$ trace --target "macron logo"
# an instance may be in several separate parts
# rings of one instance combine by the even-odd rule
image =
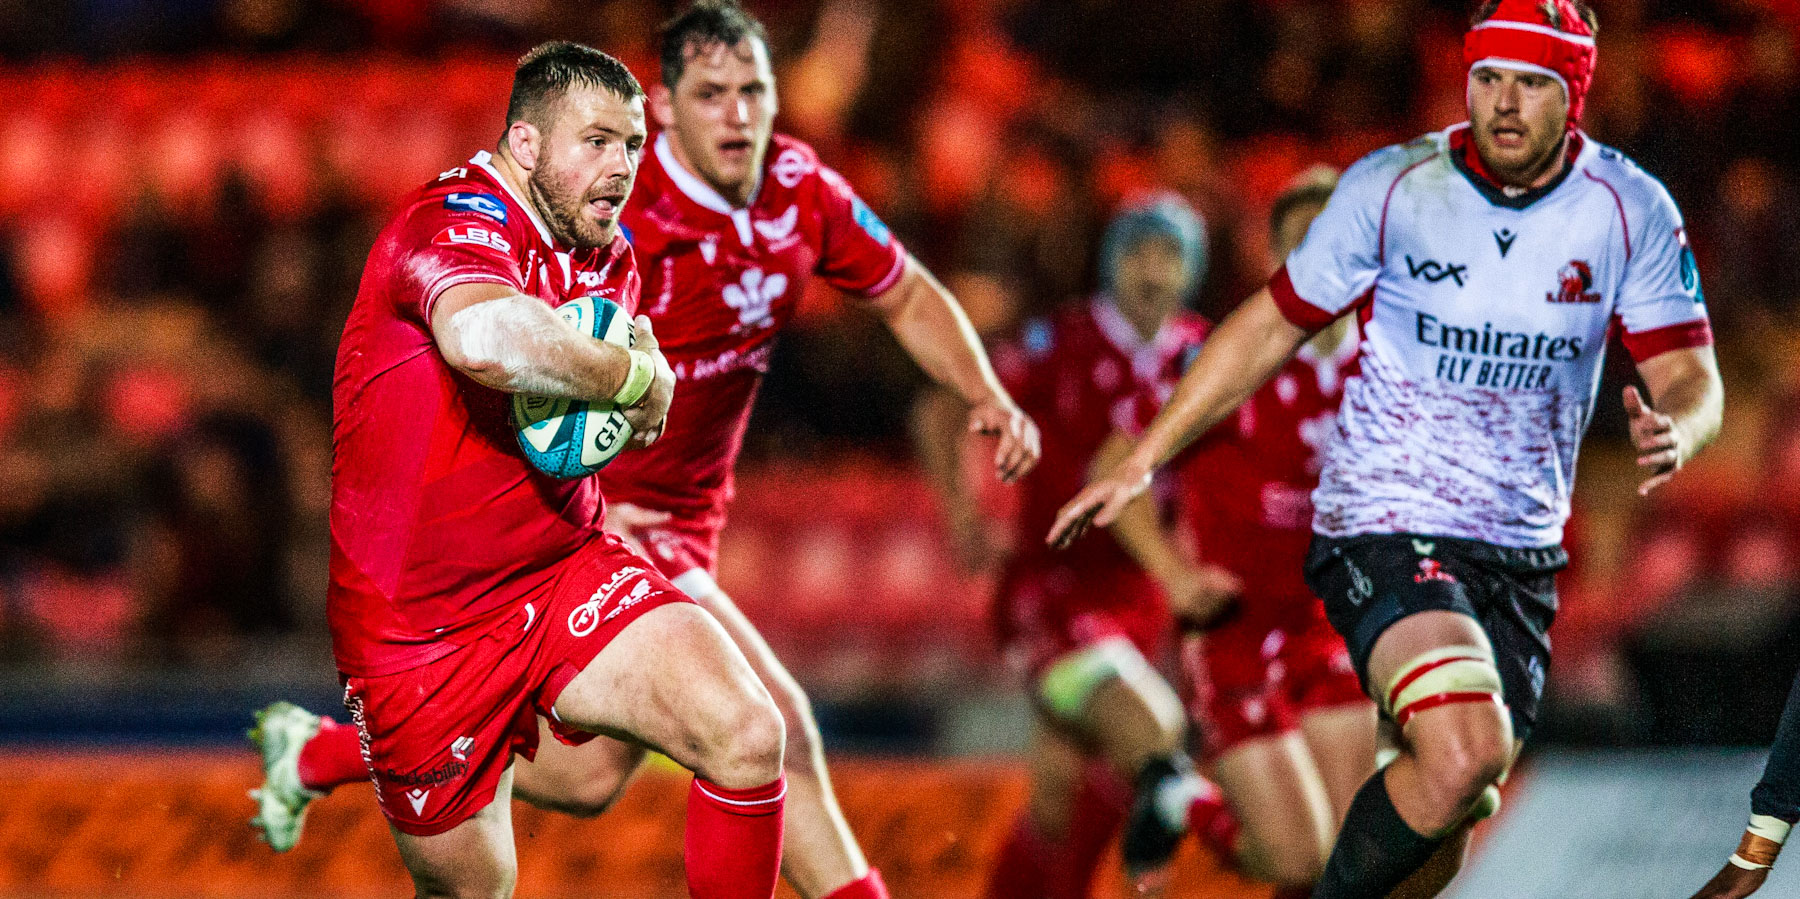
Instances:
[[[425,789],[413,789],[406,792],[407,799],[414,810],[415,814],[422,815],[424,807],[429,798],[431,790]]]

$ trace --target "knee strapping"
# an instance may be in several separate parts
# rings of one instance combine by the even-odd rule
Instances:
[[[1472,646],[1452,646],[1429,651],[1414,658],[1398,671],[1383,694],[1383,709],[1403,729],[1415,714],[1429,709],[1451,704],[1492,702],[1503,707],[1503,685],[1498,671],[1486,650]]]
[[[1066,722],[1073,722],[1081,717],[1098,688],[1113,677],[1129,677],[1148,669],[1148,665],[1128,638],[1119,637],[1101,641],[1066,655],[1049,667],[1039,679],[1038,693],[1041,704],[1055,717]]]

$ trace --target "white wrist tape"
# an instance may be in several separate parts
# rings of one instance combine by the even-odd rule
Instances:
[[[630,367],[624,382],[613,398],[615,403],[621,407],[630,408],[642,399],[655,377],[655,368],[653,360],[649,353],[639,350],[628,350],[630,361]]]
[[[1791,824],[1774,817],[1765,815],[1752,815],[1738,850],[1729,857],[1729,863],[1744,870],[1765,870],[1772,866],[1792,828]]]

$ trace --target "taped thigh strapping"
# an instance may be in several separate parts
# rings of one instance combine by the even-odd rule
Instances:
[[[1403,729],[1416,714],[1445,705],[1491,702],[1504,707],[1502,698],[1503,686],[1499,673],[1486,650],[1472,646],[1452,646],[1429,651],[1416,657],[1396,674],[1383,694],[1383,709]]]

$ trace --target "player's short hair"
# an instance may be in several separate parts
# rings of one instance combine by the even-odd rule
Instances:
[[[1277,233],[1284,221],[1297,210],[1311,206],[1323,206],[1327,204],[1338,183],[1337,173],[1328,167],[1320,166],[1305,173],[1275,198],[1270,210],[1268,224],[1271,235]]]
[[[546,126],[554,105],[573,89],[605,89],[628,101],[645,96],[640,83],[620,61],[597,49],[569,41],[552,41],[538,45],[522,57],[517,66],[507,112],[507,124],[524,120],[541,128]]]
[[[690,56],[714,46],[734,47],[746,38],[754,38],[767,44],[766,32],[762,23],[733,0],[698,0],[664,24],[660,32],[660,59],[662,83],[672,91],[679,81]]]
[[[1588,29],[1590,33],[1597,36],[1599,32],[1599,24],[1596,13],[1584,0],[1571,0],[1572,4]],[[1496,15],[1502,0],[1484,0],[1476,11],[1471,24],[1481,24]],[[1545,2],[1544,11],[1553,28],[1564,31],[1570,30],[1562,20],[1560,8],[1556,4]]]

